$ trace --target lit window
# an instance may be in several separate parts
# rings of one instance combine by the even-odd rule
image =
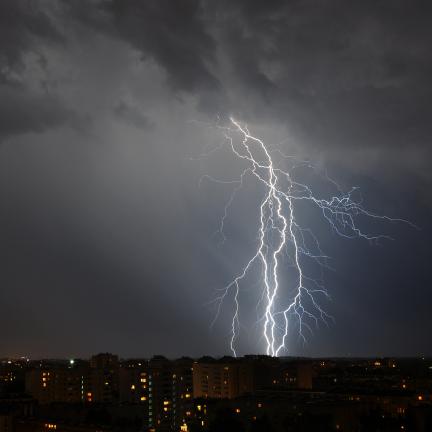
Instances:
[[[131,390],[135,390],[135,385],[131,385]]]
[[[146,396],[141,396],[140,400],[142,401],[146,401],[147,400]]]

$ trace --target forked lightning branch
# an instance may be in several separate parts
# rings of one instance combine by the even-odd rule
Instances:
[[[302,339],[306,341],[306,335],[322,321],[327,323],[332,319],[321,306],[322,301],[328,294],[322,280],[308,275],[305,263],[312,260],[319,266],[324,266],[327,258],[321,249],[318,237],[311,228],[303,225],[298,207],[306,202],[314,206],[323,220],[337,235],[348,238],[359,238],[370,241],[386,237],[382,235],[369,235],[360,229],[357,223],[358,216],[381,220],[407,222],[403,220],[374,214],[363,207],[360,200],[354,198],[356,187],[344,193],[337,184],[326,176],[322,176],[322,181],[331,182],[337,195],[322,198],[314,194],[311,186],[298,180],[294,173],[300,166],[312,166],[301,162],[293,163],[295,159],[285,155],[279,150],[272,150],[262,139],[251,134],[247,126],[231,117],[227,126],[218,125],[217,129],[224,135],[222,146],[218,148],[227,147],[233,156],[246,164],[237,180],[216,179],[204,176],[217,182],[233,184],[233,188],[223,213],[219,228],[221,235],[225,238],[224,228],[235,197],[247,182],[255,181],[263,186],[256,191],[261,194],[258,202],[256,226],[256,247],[236,276],[222,289],[214,301],[217,305],[216,321],[224,305],[231,301],[232,313],[230,347],[235,357],[241,326],[240,307],[243,295],[250,295],[248,290],[243,290],[247,275],[258,267],[261,278],[258,285],[259,308],[262,312],[258,323],[261,329],[267,355],[277,356],[287,351],[287,337],[291,327],[295,328]],[[281,283],[281,271],[288,269],[282,267],[287,256],[290,263],[290,288]],[[288,159],[290,164],[280,164]],[[253,218],[246,223],[255,223]]]

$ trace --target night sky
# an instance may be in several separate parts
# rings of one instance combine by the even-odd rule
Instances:
[[[233,164],[217,157],[204,160],[198,156],[218,144],[222,137],[209,125],[232,114],[247,123],[253,132],[286,152],[311,161],[324,169],[345,189],[360,186],[365,206],[377,213],[407,219],[419,227],[418,231],[406,224],[361,222],[364,229],[393,237],[375,244],[362,240],[343,240],[320,224],[317,231],[333,270],[325,270],[325,282],[332,299],[324,305],[336,322],[313,331],[305,345],[293,335],[288,342],[289,354],[311,356],[432,355],[431,227],[432,147],[432,2],[423,1],[384,1],[140,0],[101,0],[47,1],[1,0],[0,5],[0,335],[0,356],[64,357],[88,356],[99,351],[110,351],[126,357],[162,354],[172,357],[229,354],[229,307],[211,328],[215,310],[211,302],[218,290],[233,278],[250,254],[250,233],[256,223],[252,209],[254,191],[248,191],[234,207],[227,226],[227,241],[222,247],[214,236],[231,189],[199,179],[206,174],[230,179]],[[263,343],[245,321],[243,352],[263,352]]]

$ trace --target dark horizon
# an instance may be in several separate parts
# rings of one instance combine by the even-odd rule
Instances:
[[[102,351],[93,353],[86,357],[76,357],[72,356],[68,357],[48,357],[32,358],[24,356],[18,357],[0,357],[0,361],[4,361],[8,360],[15,361],[22,361],[27,360],[31,362],[46,361],[61,361],[68,362],[72,360],[77,361],[87,361],[93,356],[102,354],[118,355],[119,361],[150,360],[156,358],[164,358],[171,361],[178,360],[185,358],[197,361],[201,359],[212,359],[216,361],[226,358],[227,359],[240,360],[247,358],[259,357],[282,360],[312,360],[310,361],[320,360],[353,361],[385,359],[398,360],[413,360],[430,361],[432,356],[409,356],[405,357],[391,356],[359,356],[355,357],[343,356],[285,356],[272,357],[265,354],[242,354],[241,356],[235,357],[229,354],[218,356],[203,355],[198,357],[183,355],[176,357],[170,357],[159,353],[148,356],[143,356],[125,357],[114,352],[108,351]]]

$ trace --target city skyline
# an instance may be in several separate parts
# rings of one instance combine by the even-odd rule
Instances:
[[[118,432],[208,432],[218,431],[249,432],[290,431],[305,432],[319,430],[331,432],[338,430],[412,430],[423,432],[430,430],[430,396],[431,359],[291,359],[260,355],[246,356],[241,358],[225,357],[217,360],[209,357],[194,360],[189,358],[171,360],[158,356],[145,361],[139,359],[121,360],[116,354],[100,353],[85,361],[0,361],[0,431],[5,432],[43,432],[52,429],[64,432],[99,432],[107,430]]]

